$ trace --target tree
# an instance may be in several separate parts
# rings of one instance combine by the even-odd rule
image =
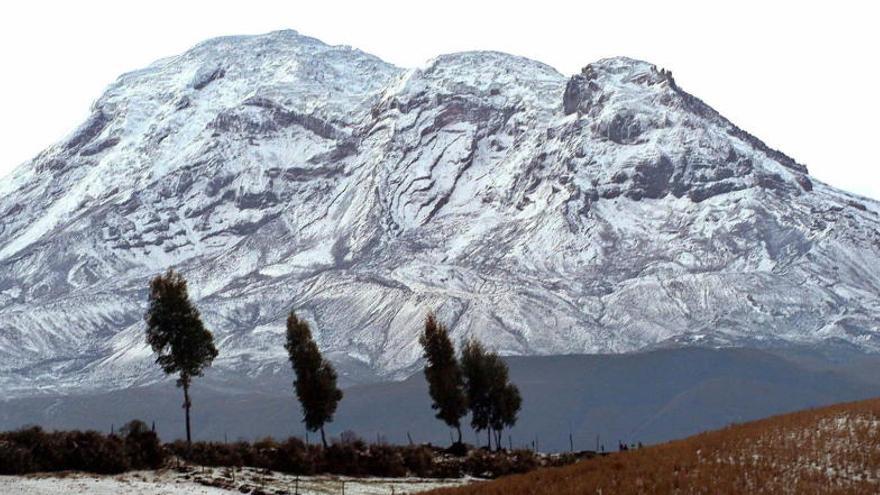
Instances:
[[[463,373],[456,357],[454,348],[445,325],[439,323],[433,313],[428,313],[425,322],[424,332],[420,337],[420,342],[424,350],[424,355],[427,361],[424,369],[424,373],[429,386],[429,393],[432,399],[432,408],[437,411],[436,418],[443,420],[447,425],[456,429],[458,433],[458,443],[462,444],[462,436],[460,420],[467,412],[467,398],[465,394]]]
[[[496,435],[496,448],[501,449],[502,433],[505,427],[510,427],[514,426],[517,420],[517,415],[521,407],[522,399],[518,387],[511,383],[509,383],[506,379],[502,382],[493,382],[492,390],[490,393],[492,405],[490,424]],[[506,365],[499,358],[498,362],[506,369]]]
[[[472,416],[472,426],[479,431],[486,429],[488,434],[488,445],[491,450],[492,438],[494,433],[496,448],[500,449],[502,433],[505,427],[511,427],[516,423],[522,400],[518,388],[509,381],[509,371],[507,365],[496,352],[489,352],[477,340],[469,340],[462,348],[462,367],[466,381],[467,397]]]
[[[337,388],[337,375],[332,365],[323,358],[314,340],[308,322],[298,318],[294,311],[290,311],[287,321],[287,340],[285,346],[296,376],[294,387],[303,410],[303,421],[309,431],[320,431],[323,446],[327,448],[327,443],[324,428],[325,423],[330,422],[343,395],[342,391]]]
[[[187,442],[189,447],[192,443],[190,414],[191,402],[189,391],[192,379],[202,375],[205,368],[210,366],[218,352],[214,345],[212,333],[205,328],[198,311],[188,298],[187,283],[181,274],[170,269],[163,275],[158,275],[151,282],[147,309],[145,320],[147,324],[146,341],[157,355],[156,362],[167,375],[178,374],[177,387],[183,387]]]
[[[486,367],[486,350],[480,342],[474,339],[469,339],[462,345],[461,354],[461,366],[466,382],[465,388],[468,406],[471,412],[471,426],[478,432],[490,428],[491,407],[490,398],[490,382]],[[491,433],[489,433],[489,448],[491,448]]]

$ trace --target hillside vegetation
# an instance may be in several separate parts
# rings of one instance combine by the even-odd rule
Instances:
[[[567,467],[542,469],[527,474],[506,477],[493,481],[464,487],[433,492],[437,494],[502,494],[506,495],[548,493],[558,494],[613,493],[617,494],[644,493],[774,493],[808,494],[817,493],[878,493],[880,485],[880,398],[783,415],[700,434],[686,439],[585,461]]]

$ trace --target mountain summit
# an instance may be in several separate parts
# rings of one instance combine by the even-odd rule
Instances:
[[[601,59],[570,78],[537,61],[491,51],[442,55],[415,69],[404,70],[350,47],[331,46],[289,30],[258,36],[218,38],[119,78],[94,104],[89,118],[78,129],[0,182],[0,388],[8,394],[127,386],[161,379],[142,335],[148,278],[172,265],[183,273],[221,352],[214,368],[238,377],[287,370],[283,324],[291,307],[312,322],[320,345],[352,380],[408,375],[421,357],[417,337],[426,311],[433,308],[459,339],[473,334],[505,354],[623,352],[664,345],[820,344],[829,341],[870,351],[880,350],[880,204],[835,190],[811,178],[804,166],[740,129],[679,86],[668,71],[628,58]]]

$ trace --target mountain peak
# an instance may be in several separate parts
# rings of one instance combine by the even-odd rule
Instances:
[[[429,60],[420,69],[425,72],[433,70],[441,70],[448,67],[462,67],[491,72],[518,72],[546,77],[563,77],[558,71],[547,64],[525,57],[497,51],[483,50],[481,51],[469,51],[457,52],[440,55]]]
[[[228,97],[243,100],[253,93],[264,91],[277,91],[298,95],[291,100],[309,99],[300,93],[319,96],[315,93],[354,93],[360,99],[364,92],[376,92],[401,70],[376,57],[348,46],[329,45],[315,38],[302,35],[294,30],[282,30],[259,35],[230,36],[214,38],[198,44],[181,55],[161,59],[144,69],[125,74],[107,90],[98,103],[103,104],[140,95],[163,94],[169,97],[175,105],[185,105],[181,99],[191,101],[200,94],[209,95],[213,99],[222,94],[221,102],[233,103]]]
[[[676,89],[671,73],[646,62],[625,57],[615,57],[602,59],[585,66],[580,73],[571,77],[568,82],[564,99],[564,110],[566,114],[574,113],[581,106],[580,111],[585,111],[593,94],[605,94],[638,93],[643,96],[656,97],[651,95],[663,92],[669,89]],[[622,96],[628,100],[631,96]]]
[[[624,56],[615,56],[600,59],[587,65],[581,70],[585,73],[589,70],[601,71],[614,74],[628,73],[628,74],[656,72],[656,65],[648,62]]]
[[[292,49],[307,50],[322,50],[331,49],[356,52],[368,56],[373,57],[347,45],[330,45],[319,39],[310,36],[304,35],[293,29],[283,29],[259,34],[224,36],[216,37],[200,42],[185,52],[181,56],[201,57],[207,54],[225,50],[239,51],[244,50],[269,50],[274,49],[287,51]]]

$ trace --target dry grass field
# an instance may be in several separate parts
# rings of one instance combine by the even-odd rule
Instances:
[[[550,468],[457,488],[437,490],[431,493],[451,495],[482,494],[512,495],[523,494],[719,494],[764,493],[769,494],[880,493],[880,398],[782,415],[701,434],[681,440],[585,461],[562,468]]]

